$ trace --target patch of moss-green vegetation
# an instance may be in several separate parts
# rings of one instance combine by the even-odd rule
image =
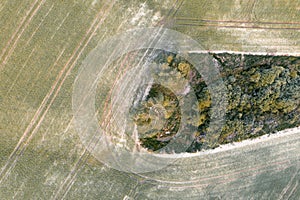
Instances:
[[[228,92],[227,96],[228,102],[224,126],[219,132],[218,143],[205,145],[208,148],[214,148],[222,144],[240,141],[279,131],[288,128],[300,126],[300,57],[278,56],[266,56],[225,54],[211,54],[218,63],[221,75]],[[206,84],[197,70],[188,62],[183,58],[174,54],[163,51],[153,60],[167,70],[175,69],[180,76],[187,79],[197,98],[198,102],[198,106],[195,111],[199,113],[199,121],[195,124],[197,131],[195,138],[187,152],[195,152],[203,149],[206,139],[210,120],[211,96]],[[142,146],[150,150],[157,150],[167,145],[178,129],[180,122],[180,110],[175,107],[179,105],[174,94],[163,87],[155,84],[151,89],[147,98],[147,102],[143,106],[139,108],[139,115],[135,115],[136,125],[143,125],[144,122],[150,124],[149,109],[153,108],[154,104],[161,104],[164,111],[165,122],[161,129],[155,129],[148,130],[147,134],[140,138]],[[173,101],[178,103],[173,103],[171,107],[167,108],[167,104]],[[154,103],[152,99],[156,99]]]
[[[296,57],[280,56],[235,55],[228,54],[215,54],[214,56],[218,61],[221,67],[221,72],[228,90],[228,95],[229,103],[226,115],[226,124],[223,128],[219,140],[220,144],[247,139],[293,127],[300,126],[300,121],[299,117],[300,111],[300,81],[299,77],[300,69],[300,58]]]
[[[142,126],[139,129],[139,138],[143,146],[150,150],[158,150],[163,147],[167,145],[171,139],[177,132],[179,128],[181,117],[180,111],[179,102],[175,94],[171,91],[161,85],[157,84],[153,84],[146,98],[139,106],[130,111],[133,113],[133,120],[137,126]]]

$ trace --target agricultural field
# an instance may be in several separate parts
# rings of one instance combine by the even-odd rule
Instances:
[[[0,7],[0,199],[214,199],[299,199],[300,195],[300,117],[300,3],[296,0],[189,0],[144,0],[110,0],[2,0]],[[163,50],[142,54],[134,50],[120,57],[110,56],[126,50],[126,42],[136,39],[134,35],[123,39],[122,48],[116,48],[114,43],[104,43],[115,36],[122,38],[122,34],[134,29],[145,30],[150,27],[160,30],[173,30],[173,37],[182,36],[184,41],[193,41],[199,48],[189,53],[198,56],[207,55],[220,76],[215,78],[222,81],[222,91],[212,94],[205,78],[185,56]],[[101,62],[93,57],[99,49],[105,53],[114,52],[104,57],[109,64],[101,74],[101,81],[97,82],[93,118],[99,120],[97,125],[105,130],[122,129],[115,135],[106,134],[116,147],[102,138],[103,146],[98,149],[87,145],[90,139],[97,145],[97,137],[86,139],[79,133],[84,124],[79,124],[76,109],[76,90],[81,80],[97,80],[97,73],[84,77],[85,69]],[[178,88],[187,83],[192,86],[180,92],[185,95],[194,92],[195,98],[191,96],[189,104],[181,104],[181,98],[175,96],[178,92],[156,84],[146,88],[148,92],[140,105],[126,99],[133,89],[126,84],[144,83],[135,67],[148,58],[152,58],[153,63],[158,66],[159,76],[165,77],[173,73],[171,81]],[[176,131],[180,130],[182,122],[191,123],[182,127],[192,131],[193,138],[180,143],[191,142],[180,150],[154,157],[160,162],[149,163],[152,170],[136,170],[135,166],[144,159],[136,159],[136,153],[124,158],[117,149],[129,146],[135,151],[152,156],[176,137]],[[210,123],[213,115],[222,116],[222,127],[212,130]],[[127,120],[131,122],[136,135],[127,132],[122,123]],[[159,33],[161,37],[153,37],[158,44],[174,44]],[[119,134],[125,134],[133,141],[127,144]],[[191,110],[190,115],[179,109],[178,105]],[[181,48],[189,48],[194,45],[180,42]],[[102,128],[113,120],[117,126]],[[106,49],[101,49],[101,44],[113,44]],[[114,112],[118,106],[130,109]],[[227,100],[221,104],[212,97]],[[143,47],[144,39],[135,47]],[[90,118],[86,116],[87,125]],[[217,134],[206,134],[210,131]]]

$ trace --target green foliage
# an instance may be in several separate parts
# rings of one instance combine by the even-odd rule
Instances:
[[[228,92],[228,104],[224,127],[218,133],[217,143],[207,145],[206,140],[210,119],[210,109],[212,105],[212,101],[210,92],[201,76],[193,66],[178,55],[162,51],[157,57],[155,61],[162,66],[163,69],[168,70],[172,68],[177,70],[178,75],[187,79],[198,99],[198,108],[194,111],[199,113],[199,119],[196,125],[198,130],[195,134],[196,139],[187,151],[194,152],[202,149],[205,142],[205,148],[214,148],[222,144],[236,141],[240,141],[251,138],[300,125],[300,110],[299,106],[300,100],[300,58],[295,57],[273,56],[264,56],[225,54],[213,54],[214,58],[217,60],[220,67],[220,72]],[[150,90],[150,96],[156,96],[160,93],[164,93],[163,97],[160,103],[165,109],[164,117],[167,122],[161,131],[155,131],[146,138],[140,138],[142,145],[150,150],[157,150],[167,145],[178,129],[180,123],[180,112],[176,111],[179,104],[170,103],[175,97],[165,91],[158,87]],[[139,115],[137,123],[149,123],[149,115],[144,113]],[[170,135],[167,140],[160,140],[159,135],[163,135],[167,131]]]

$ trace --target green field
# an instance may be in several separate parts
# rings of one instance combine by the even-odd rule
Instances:
[[[72,98],[73,84],[83,60],[98,43],[118,33],[134,28],[161,26],[175,30],[190,36],[201,44],[205,50],[279,54],[300,55],[300,4],[298,0],[266,0],[262,1],[212,0],[185,1],[167,0],[162,2],[157,0],[142,1],[138,0],[122,1],[88,0],[2,0],[0,4],[0,167],[0,199],[154,199],[165,198],[180,199],[184,197],[192,199],[226,199],[248,197],[267,199],[297,199],[299,195],[299,152],[300,142],[299,133],[256,144],[242,148],[238,151],[231,150],[226,153],[216,153],[212,156],[205,154],[196,158],[181,159],[166,169],[141,175],[117,171],[103,164],[86,151],[80,140],[73,123]]]

